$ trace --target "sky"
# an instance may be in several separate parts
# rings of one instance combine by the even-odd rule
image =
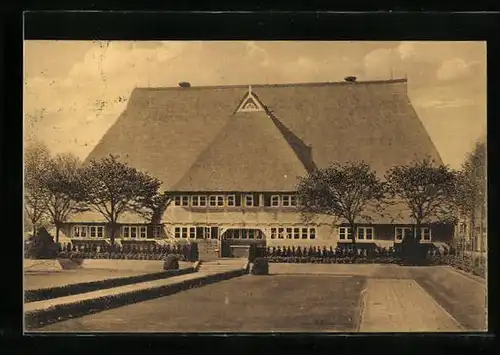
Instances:
[[[407,77],[409,98],[445,163],[454,168],[459,168],[465,155],[486,132],[486,42],[310,42],[290,41],[286,42],[222,41],[217,42],[189,41],[150,42],[146,41],[24,41],[24,132],[25,144],[35,140],[45,142],[53,153],[72,152],[83,160],[87,156],[124,109],[133,87],[164,87],[177,86],[180,81],[187,81],[194,85],[266,84],[285,83],[343,81],[344,77],[351,75],[358,77],[358,81]]]

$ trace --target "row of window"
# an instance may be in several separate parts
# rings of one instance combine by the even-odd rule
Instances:
[[[218,236],[217,233],[213,232],[211,227],[198,227],[191,226],[187,227],[174,227],[174,237],[178,239],[217,239]]]
[[[305,228],[307,227],[297,228],[299,227],[292,228],[271,228],[271,239],[315,239],[316,235],[316,228]]]
[[[229,195],[196,195],[188,196],[186,195],[174,196],[174,206],[190,207],[213,207],[215,208],[243,206],[248,207],[255,207],[260,205],[259,200],[259,195],[255,194],[248,194],[240,195],[233,194]],[[297,200],[296,195],[271,195],[264,197],[264,206],[271,207],[293,207],[297,206]]]
[[[95,238],[104,238],[104,226],[95,226],[77,225],[79,226],[74,226],[73,231],[73,237],[80,238],[88,238],[86,237]]]
[[[361,240],[374,240],[374,227],[358,227],[356,239]],[[402,241],[405,236],[411,236],[413,232],[413,228],[409,227],[395,227],[395,241]],[[339,240],[352,240],[352,232],[350,227],[339,227]],[[421,227],[421,239],[425,241],[431,241],[431,232],[430,228],[426,227]]]
[[[152,235],[148,236],[147,226],[123,226],[121,236],[124,238],[141,238],[145,239],[149,237],[150,238],[160,238],[161,234],[161,226],[155,226],[151,227],[151,234]],[[104,226],[96,226],[78,225],[73,227],[73,237],[80,238],[105,238],[105,230]]]

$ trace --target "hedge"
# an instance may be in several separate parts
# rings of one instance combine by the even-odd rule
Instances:
[[[198,247],[197,243],[193,243],[182,245],[157,245],[150,243],[145,243],[138,240],[135,245],[133,242],[128,242],[123,245],[115,244],[116,245],[99,244],[95,242],[80,242],[77,244],[68,243],[59,245],[59,258],[68,258],[73,254],[75,258],[98,259],[119,259],[142,260],[163,260],[166,255],[171,254],[177,255],[181,261],[196,261],[199,257]]]
[[[218,274],[201,277],[172,284],[157,287],[145,290],[140,290],[114,295],[85,300],[76,303],[59,305],[53,306],[47,309],[31,311],[25,313],[25,321],[28,328],[32,329],[37,328],[68,319],[82,316],[143,301],[170,295],[187,289],[194,288],[220,281],[229,279],[247,274],[246,270],[235,270]]]
[[[94,291],[104,289],[128,285],[130,284],[150,281],[182,275],[195,272],[194,268],[184,268],[186,269],[170,270],[149,274],[125,277],[103,280],[87,282],[56,287],[31,290],[25,290],[25,302],[32,302],[56,298],[85,293]]]

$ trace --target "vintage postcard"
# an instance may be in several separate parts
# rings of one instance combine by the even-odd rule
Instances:
[[[208,332],[212,333],[255,332],[378,333],[395,332],[482,332],[487,331],[486,42],[236,41],[24,41],[24,327],[26,332]]]

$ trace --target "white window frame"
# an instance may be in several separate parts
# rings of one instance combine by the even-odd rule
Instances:
[[[174,238],[179,239],[181,239],[182,230],[181,227],[174,227]]]
[[[225,199],[223,195],[218,195],[217,198],[217,207],[219,208],[223,208],[225,205]]]
[[[188,238],[191,239],[197,239],[197,234],[196,227],[192,226],[190,226],[189,229],[189,233]]]
[[[181,228],[181,239],[188,239],[189,235],[189,227],[184,226],[182,227]]]
[[[236,195],[232,194],[231,194],[227,196],[227,206],[230,207],[236,207]]]
[[[421,227],[421,239],[419,239],[423,242],[431,242],[432,240],[432,229],[429,227]],[[426,239],[424,238],[425,234],[424,234],[427,229],[429,237],[430,238]]]
[[[277,239],[277,228],[273,227],[271,229],[271,233],[270,235],[271,239]]]
[[[279,227],[278,230],[278,235],[277,233],[278,239],[285,239],[285,235],[286,231],[285,228]]]
[[[139,235],[138,231],[138,227],[136,226],[131,226],[129,227],[130,239],[134,239],[137,240]],[[132,237],[133,234],[132,231],[135,231],[135,237]]]
[[[291,207],[296,207],[297,205],[297,196],[295,195],[290,195],[290,199]]]
[[[138,233],[139,239],[146,239],[148,238],[147,231],[147,226],[139,226],[138,229]]]
[[[286,239],[293,239],[293,228],[289,227],[286,227],[285,230],[286,235]]]
[[[280,207],[281,203],[280,202],[280,196],[278,195],[272,195],[271,197],[270,206],[275,208]]]
[[[298,227],[294,227],[293,230],[293,239],[300,239],[301,237],[301,229]]]
[[[87,238],[88,234],[87,226],[85,225],[74,225],[73,228],[73,237],[78,238]],[[83,233],[81,232],[85,231],[85,233]],[[81,235],[83,234],[83,236]]]
[[[191,206],[194,207],[199,207],[199,195],[192,195],[191,198]]]
[[[352,234],[351,227],[340,226],[339,229],[338,239],[341,240],[352,240]]]
[[[245,206],[248,207],[254,207],[255,205],[254,196],[251,194],[245,194],[244,197]],[[251,203],[249,204],[248,202],[250,199]]]
[[[372,227],[357,227],[357,234],[356,239],[360,241],[370,241],[374,240],[374,228]],[[371,238],[366,237],[368,236],[368,235],[367,231],[371,231]],[[362,237],[359,236],[362,235]]]
[[[302,227],[301,230],[301,239],[309,239],[309,233],[308,228],[304,227]]]
[[[184,207],[189,207],[190,197],[191,196],[185,195],[181,195],[181,206]]]
[[[282,206],[285,207],[291,207],[291,195],[283,195],[282,198]]]
[[[181,197],[180,195],[176,195],[175,197],[174,195],[174,206],[181,206]]]
[[[409,233],[412,235],[414,233],[412,227],[395,227],[395,233],[394,238],[395,242],[402,242],[408,232]],[[401,239],[398,239],[398,230],[401,230]]]
[[[249,229],[248,232],[248,239],[256,239],[256,234],[254,229]]]
[[[315,227],[311,227],[310,229],[309,227],[309,239],[316,239],[316,229]]]
[[[94,225],[90,225],[92,226],[86,226],[86,231],[88,232],[87,237],[81,237],[84,238],[99,239],[103,239],[104,237],[104,226]],[[99,231],[101,231],[101,235],[99,238]],[[94,234],[94,236],[91,235]]]
[[[207,196],[203,195],[199,195],[198,197],[199,201],[199,207],[207,207]]]
[[[217,195],[210,195],[209,198],[209,207],[213,208],[216,207],[217,207]]]

